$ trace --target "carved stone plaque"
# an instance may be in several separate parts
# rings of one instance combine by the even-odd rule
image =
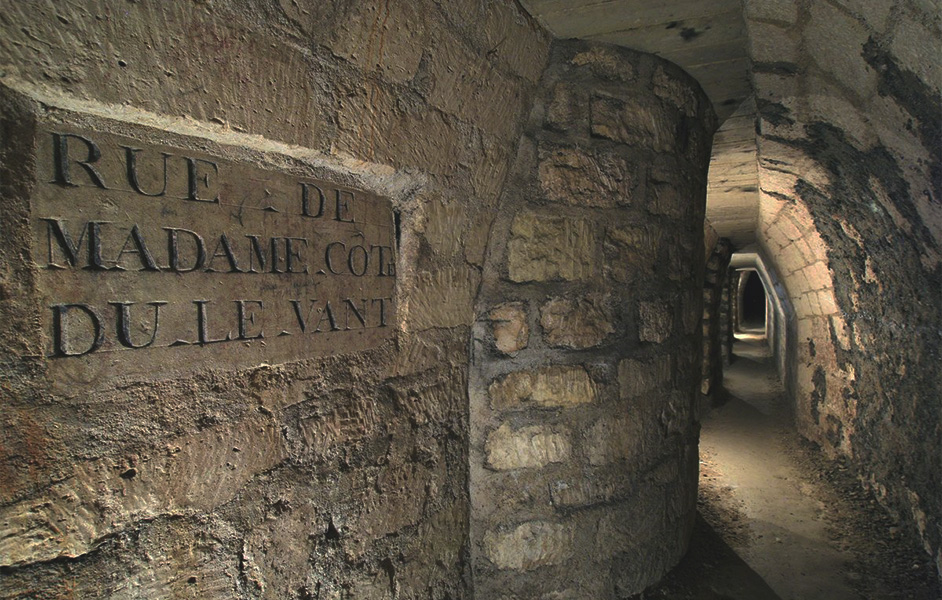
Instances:
[[[49,373],[58,383],[99,381],[125,375],[153,374],[205,366],[246,366],[356,351],[374,347],[393,334],[395,327],[395,230],[390,202],[366,192],[196,152],[101,133],[49,126],[38,133],[35,187],[31,198],[32,258],[37,267]]]

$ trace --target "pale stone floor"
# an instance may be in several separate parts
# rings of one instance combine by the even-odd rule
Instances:
[[[737,359],[726,371],[724,382],[726,392],[723,403],[709,412],[702,421],[699,515],[689,555],[661,584],[637,597],[641,599],[664,598],[702,600],[832,600],[887,599],[938,600],[942,597],[927,556],[860,490],[847,468],[823,461],[807,443],[799,440],[784,400],[783,390],[762,342],[736,342]]]

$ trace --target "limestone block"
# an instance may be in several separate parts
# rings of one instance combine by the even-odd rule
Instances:
[[[672,334],[673,326],[673,320],[670,307],[662,303],[654,302],[641,302],[639,305],[639,319],[638,328],[640,341],[649,342],[660,343],[666,340]]]
[[[586,457],[591,465],[602,465],[621,460],[631,459],[638,456],[642,450],[643,443],[642,424],[636,415],[615,417],[609,416],[601,418],[586,431],[584,440]]]
[[[492,323],[493,335],[497,349],[506,354],[512,354],[528,346],[529,330],[526,311],[524,303],[504,303],[494,308],[489,314],[489,319]]]
[[[435,253],[445,259],[450,258],[460,251],[462,240],[467,231],[465,208],[455,203],[446,203],[438,198],[434,198],[425,205],[424,224],[424,237]]]
[[[646,148],[659,152],[668,152],[674,150],[677,136],[677,120],[652,97],[638,95],[626,101],[618,98],[596,95],[590,100],[591,131],[593,135],[631,146]]]
[[[676,107],[687,116],[692,117],[696,116],[698,105],[696,97],[693,92],[692,88],[688,85],[667,74],[661,66],[658,66],[653,77],[654,92],[658,97]]]
[[[489,435],[485,445],[488,466],[498,470],[505,470],[525,468],[541,468],[551,463],[563,462],[569,458],[571,451],[569,436],[542,426],[530,426],[514,430],[507,422],[503,425]]]
[[[508,271],[510,279],[517,282],[532,281],[547,281],[557,279],[572,281],[585,279],[593,275],[596,269],[596,236],[587,219],[542,215],[535,212],[522,212],[515,217],[511,227],[511,239],[508,245]]]
[[[544,304],[540,310],[540,324],[543,329],[544,340],[549,346],[582,349],[598,346],[615,330],[613,322],[614,316],[608,297],[594,294],[578,298],[554,298]]]
[[[578,66],[583,66],[587,68],[598,78],[614,81],[629,82],[635,80],[635,72],[634,65],[626,60],[611,48],[599,47],[594,47],[589,50],[576,54],[572,59],[571,63]]]
[[[648,187],[648,211],[653,214],[664,215],[686,221],[693,201],[693,196],[688,193],[686,189],[673,183],[652,182]]]
[[[571,524],[540,521],[531,521],[520,525],[508,532],[491,531],[484,536],[484,543],[487,556],[498,568],[522,571],[527,571],[543,566],[560,564],[571,556],[574,533]]]
[[[465,267],[455,267],[422,273],[416,278],[415,287],[406,305],[402,311],[407,330],[412,331],[419,331],[435,327],[453,327],[470,324],[473,319],[473,301],[480,279],[480,274],[476,269]]]
[[[625,283],[639,277],[654,274],[657,262],[657,255],[662,242],[663,232],[650,227],[632,226],[634,227],[611,227],[606,230],[604,249],[606,258],[605,269],[606,276],[620,283]]]
[[[556,407],[570,407],[593,402],[596,397],[596,390],[590,377],[583,366],[550,366],[531,371],[517,371],[495,381],[489,386],[488,391],[494,410],[510,410],[537,407],[551,408]]]
[[[644,361],[625,359],[620,361],[618,367],[618,378],[621,398],[625,399],[642,395],[642,394],[665,388],[670,384],[673,370],[671,356],[666,354]]]
[[[584,109],[585,100],[582,94],[570,84],[560,83],[554,87],[552,97],[546,109],[544,117],[544,127],[552,130],[576,132],[588,127],[579,123],[585,118]]]
[[[614,155],[593,155],[574,148],[559,147],[555,148],[543,147],[540,151],[539,179],[543,193],[548,200],[579,206],[610,208],[619,205],[630,204],[634,178],[631,168],[626,160]]]

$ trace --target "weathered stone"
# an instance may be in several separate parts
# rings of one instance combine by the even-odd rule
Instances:
[[[544,117],[544,126],[549,129],[560,131],[572,131],[580,129],[578,121],[585,119],[584,102],[581,95],[572,85],[561,83],[555,86]],[[587,128],[587,124],[582,127]]]
[[[631,193],[635,182],[626,159],[610,154],[593,155],[574,147],[568,148],[563,147],[543,148],[541,150],[542,159],[539,166],[539,177],[542,190],[548,200],[574,205],[609,208],[619,205],[625,205],[631,203]]]
[[[590,100],[591,134],[631,146],[647,148],[657,152],[667,152],[675,149],[677,141],[677,121],[657,101],[650,97],[638,95],[629,100],[597,95]]]
[[[403,317],[404,327],[409,331],[420,331],[433,327],[452,327],[470,324],[473,319],[473,300],[480,278],[480,273],[475,269],[468,267],[454,267],[419,274],[416,278],[414,291],[401,310]]]
[[[640,341],[660,343],[666,340],[673,332],[673,320],[671,308],[663,303],[655,302],[639,302],[639,319],[638,328]]]
[[[540,310],[540,324],[543,329],[544,341],[551,346],[583,349],[597,346],[616,330],[613,323],[614,315],[608,298],[600,295],[588,295],[580,298],[555,298],[544,304]]]
[[[691,88],[676,78],[671,76],[666,73],[663,67],[658,66],[653,77],[653,88],[656,95],[663,100],[668,102],[677,108],[686,115],[690,117],[696,116],[698,107],[696,96]]]
[[[556,523],[541,521],[531,521],[520,525],[508,532],[489,531],[484,538],[484,542],[488,559],[500,569],[526,571],[543,566],[560,564],[571,556],[574,532],[568,523]]]
[[[596,270],[596,237],[588,221],[581,218],[542,215],[535,212],[522,212],[515,217],[511,227],[512,238],[508,245],[508,272],[511,280],[519,282],[530,281],[547,281],[557,279],[573,281],[589,278]]]
[[[571,61],[574,65],[585,66],[598,78],[624,82],[632,82],[635,78],[635,69],[631,62],[627,61],[611,48],[595,47],[589,50],[576,54]]]
[[[657,265],[657,258],[664,235],[662,231],[650,227],[634,226],[630,227],[611,227],[606,230],[605,244],[604,248],[606,257],[605,272],[612,279],[620,283],[626,283],[632,280],[647,277],[653,274]]]
[[[505,303],[494,308],[489,314],[489,319],[492,323],[495,345],[499,351],[509,355],[527,347],[529,338],[529,327],[527,321],[527,315],[524,303]]]
[[[602,417],[586,431],[584,440],[586,457],[591,465],[602,465],[621,460],[631,459],[640,453],[643,445],[642,426],[640,419],[635,415],[621,417],[611,416]]]
[[[567,435],[541,426],[531,426],[513,430],[509,424],[505,423],[489,435],[485,447],[488,466],[498,470],[505,470],[527,468],[541,468],[551,463],[563,462],[569,458],[571,451],[570,441]]]
[[[628,359],[621,360],[618,365],[618,378],[620,389],[620,396],[624,399],[638,396],[642,394],[665,388],[670,384],[672,372],[672,360],[670,355],[665,354],[643,361]]]
[[[586,370],[581,366],[551,366],[532,371],[522,371],[511,373],[501,379],[495,381],[490,385],[488,390],[492,406],[496,410],[506,410],[521,409],[533,406],[538,407],[568,407],[593,402],[596,396],[595,388]]]

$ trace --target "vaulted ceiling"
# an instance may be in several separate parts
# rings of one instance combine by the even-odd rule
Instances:
[[[741,0],[668,0],[661,2],[646,0],[520,0],[529,12],[558,38],[578,38],[611,43],[655,54],[679,65],[696,78],[712,101],[721,125],[715,136],[708,188],[707,219],[720,236],[729,238],[739,249],[754,242],[758,216],[758,185],[755,128],[755,109],[750,74],[749,44]]]

